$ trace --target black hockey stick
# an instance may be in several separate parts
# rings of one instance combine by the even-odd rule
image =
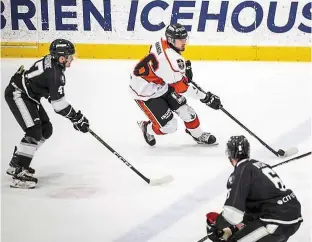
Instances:
[[[150,179],[146,177],[134,167],[124,158],[111,147],[96,134],[89,128],[88,127],[88,132],[93,136],[109,150],[128,167],[144,180],[147,183],[151,185],[160,185],[171,182],[173,179],[174,178],[170,175],[166,176],[156,179]]]
[[[270,167],[273,168],[274,168],[285,164],[293,161],[304,157],[310,155],[311,155],[312,152],[307,152],[307,153],[294,157],[285,161],[279,163],[272,166]]]
[[[237,119],[221,106],[220,109],[222,111],[233,120],[249,133],[249,134],[255,138],[263,145],[275,155],[278,157],[286,157],[291,156],[297,153],[298,151],[299,150],[295,147],[290,148],[286,150],[279,149],[278,151],[275,150],[266,143],[255,134],[239,121]]]
[[[205,236],[196,242],[202,242],[208,239],[208,235]]]
[[[278,151],[275,150],[266,143],[255,134],[239,121],[232,115],[226,110],[224,109],[222,105],[221,104],[220,110],[222,111],[234,121],[238,124],[244,129],[252,136],[255,138],[263,145],[275,155],[278,157],[286,157],[291,156],[297,153],[298,151],[299,150],[295,147],[290,148],[286,150],[279,149]],[[195,82],[191,81],[189,82],[193,84],[193,85],[201,91],[205,93],[206,93],[202,88],[198,86]]]

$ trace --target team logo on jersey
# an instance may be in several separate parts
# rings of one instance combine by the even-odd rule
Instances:
[[[183,70],[185,67],[184,61],[182,59],[178,59],[177,62],[178,65],[181,70]]]
[[[47,55],[44,60],[45,69],[52,68],[52,56],[51,55]]]
[[[233,174],[232,176],[230,176],[228,181],[230,185],[232,185],[234,181],[235,178]]]

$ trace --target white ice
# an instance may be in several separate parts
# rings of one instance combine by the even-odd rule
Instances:
[[[223,113],[211,109],[194,99],[188,99],[189,104],[194,107],[199,116],[203,129],[216,135],[220,144],[215,147],[198,146],[184,131],[183,122],[179,121],[179,130],[173,135],[157,137],[157,146],[149,147],[145,142],[135,121],[147,118],[128,94],[128,84],[129,74],[136,61],[124,61],[76,60],[66,72],[66,97],[76,110],[80,109],[90,121],[92,129],[142,173],[151,179],[170,174],[176,179],[170,184],[159,187],[153,187],[148,185],[93,137],[89,134],[82,134],[73,129],[70,121],[56,114],[46,100],[42,101],[54,126],[54,134],[38,151],[31,165],[35,169],[39,181],[38,188],[31,190],[9,189],[10,179],[4,172],[12,155],[14,145],[18,144],[23,134],[4,101],[4,90],[11,77],[22,63],[27,69],[35,59],[1,59],[1,174],[2,242],[86,242],[195,242],[205,235],[205,214],[210,211],[220,211],[225,200],[227,179],[232,169],[224,153],[225,144],[230,135],[245,134],[251,143],[253,157],[272,164],[285,160],[276,157]],[[311,150],[311,85],[312,75],[310,63],[213,62],[193,61],[194,80],[204,88],[220,96],[225,108],[256,134],[275,149],[297,146],[300,154]],[[302,242],[311,241],[312,181],[311,156],[276,168],[278,173],[286,185],[293,190],[302,204],[303,223],[300,229],[289,241],[294,242]]]

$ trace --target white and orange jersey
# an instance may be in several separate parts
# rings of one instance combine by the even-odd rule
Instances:
[[[169,46],[166,39],[161,39],[151,46],[149,54],[142,59],[135,67],[131,74],[130,89],[134,99],[146,101],[146,100],[159,97],[166,93],[168,89],[168,85],[174,87],[175,91],[179,93],[183,93],[187,91],[189,86],[187,83],[187,78],[185,75],[185,60],[181,55]],[[201,94],[199,98],[204,98]]]

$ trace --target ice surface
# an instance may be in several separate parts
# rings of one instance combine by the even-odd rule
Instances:
[[[75,131],[69,121],[56,114],[46,100],[42,101],[54,126],[54,134],[38,151],[32,163],[39,180],[38,188],[31,190],[9,189],[10,178],[4,174],[12,154],[14,145],[18,144],[23,134],[6,105],[3,94],[11,76],[22,63],[28,68],[35,60],[25,59],[1,59],[1,158],[2,242],[54,242],[58,241],[93,242],[195,242],[205,235],[205,213],[211,211],[220,211],[225,200],[227,179],[232,169],[224,153],[224,144],[231,135],[244,134],[248,137],[251,144],[253,157],[273,164],[285,160],[276,157],[230,119],[220,111],[214,111],[196,100],[188,98],[188,102],[198,113],[202,126],[205,130],[216,135],[220,144],[215,147],[198,146],[184,131],[183,122],[179,121],[179,130],[174,134],[157,138],[157,147],[149,147],[145,142],[135,121],[145,119],[144,114],[128,94],[128,84],[129,74],[135,62],[129,61],[76,60],[66,72],[66,85],[65,90],[67,99],[76,110],[81,109],[89,120],[94,131],[149,179],[171,174],[175,181],[165,186],[149,186],[89,134],[83,134]],[[297,63],[201,62],[193,62],[194,80],[204,88],[220,96],[225,108],[251,130],[275,149],[297,146],[300,154],[311,150],[311,64]],[[302,242],[311,241],[312,181],[311,156],[277,168],[276,170],[286,185],[293,190],[301,202],[304,221],[301,228],[289,241],[294,242]]]

